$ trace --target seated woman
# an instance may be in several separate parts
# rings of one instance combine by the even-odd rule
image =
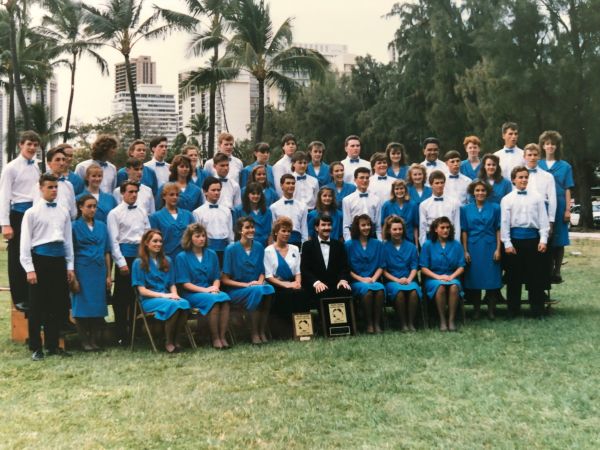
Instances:
[[[400,216],[392,215],[387,218],[384,225],[383,234],[385,242],[383,246],[384,276],[387,281],[385,284],[388,297],[394,301],[394,306],[401,323],[402,331],[416,331],[414,321],[419,300],[422,296],[421,289],[415,280],[417,275],[418,263],[418,255],[416,245],[404,239],[405,225],[404,221]]]
[[[242,204],[235,206],[231,213],[234,225],[240,217],[250,216],[254,220],[255,226],[255,241],[264,246],[268,245],[271,236],[272,220],[272,215],[271,210],[267,206],[263,188],[259,183],[254,182],[250,182],[243,191],[242,196]]]
[[[276,299],[273,306],[273,311],[288,319],[292,313],[307,311],[306,293],[302,290],[300,267],[300,253],[297,246],[288,244],[293,226],[292,221],[288,217],[282,216],[277,219],[273,225],[273,233],[274,243],[266,248],[264,257],[265,275],[266,280],[275,288]]]
[[[251,323],[251,340],[254,345],[268,342],[266,335],[266,329],[271,302],[275,290],[271,285],[263,283],[265,279],[264,262],[264,247],[254,240],[255,232],[254,220],[250,217],[241,217],[236,223],[236,242],[229,244],[225,250],[223,268],[221,280],[234,303],[242,304],[250,313]]]
[[[110,271],[111,266],[110,245],[106,223],[95,219],[98,201],[90,194],[84,194],[77,200],[78,218],[72,224],[75,275],[79,286],[79,291],[72,295],[72,314],[76,322],[82,345],[83,351],[100,351],[99,340],[101,327],[104,323],[104,317],[108,314],[107,305],[107,292],[112,286]]]
[[[140,244],[139,257],[134,261],[132,269],[132,286],[138,289],[142,307],[145,313],[153,313],[156,320],[165,321],[165,333],[166,341],[165,348],[168,353],[180,352],[181,348],[177,343],[177,334],[183,330],[188,318],[189,302],[178,295],[175,283],[175,275],[170,258],[164,254],[162,234],[157,230],[150,229],[144,233]]]
[[[461,207],[461,239],[464,251],[465,260],[467,264],[464,280],[465,293],[468,299],[473,303],[475,311],[475,319],[479,318],[481,298],[481,290],[486,288],[488,303],[488,318],[493,321],[495,305],[499,298],[502,285],[501,274],[500,206],[489,199],[492,189],[490,185],[483,181],[477,180],[468,185],[468,193],[475,198],[475,203],[470,203]]]
[[[383,225],[387,217],[394,215],[401,217],[404,222],[404,231],[403,238],[415,244],[420,241],[418,240],[419,220],[419,208],[417,204],[410,200],[407,185],[404,180],[395,180],[392,185],[390,199],[383,203],[381,211],[381,224]]]
[[[330,238],[336,240],[340,240],[342,237],[343,214],[336,204],[335,193],[333,189],[329,187],[322,187],[319,191],[317,197],[315,209],[308,212],[307,219],[307,227],[310,239],[316,239],[317,235],[315,228],[315,221],[317,217],[327,215],[331,217],[332,228],[331,231]]]
[[[186,228],[182,240],[182,246],[185,251],[178,254],[175,261],[176,271],[176,277],[175,282],[183,288],[183,294],[193,308],[197,308],[203,316],[208,315],[209,326],[213,349],[226,349],[230,348],[225,336],[228,328],[231,297],[220,290],[220,269],[217,256],[215,252],[207,248],[207,236],[205,228],[200,223],[193,223]]]
[[[160,187],[160,193],[164,207],[149,216],[150,227],[160,231],[163,236],[164,253],[174,260],[178,253],[182,252],[181,241],[182,237],[187,226],[195,222],[194,218],[191,212],[178,206],[180,195],[180,187],[175,183],[169,182]]]
[[[367,333],[382,333],[380,325],[385,294],[384,285],[378,281],[383,272],[382,242],[373,237],[374,229],[372,219],[366,214],[354,217],[351,227],[351,239],[345,243],[350,269],[352,295],[359,297],[363,305],[367,324]]]
[[[456,331],[455,319],[457,306],[462,293],[462,289],[459,278],[464,271],[465,262],[463,249],[459,242],[454,239],[454,228],[447,216],[442,216],[432,222],[429,233],[432,239],[426,241],[422,248],[419,261],[422,273],[425,278],[424,285],[428,298],[435,299],[440,321],[440,331]],[[448,311],[448,320],[446,320],[446,307]]]

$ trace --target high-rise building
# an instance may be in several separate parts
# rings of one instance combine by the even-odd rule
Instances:
[[[142,135],[145,138],[150,138],[161,135],[166,136],[171,143],[177,135],[178,121],[175,97],[173,94],[163,93],[161,85],[154,85],[138,84],[135,95]],[[112,104],[112,115],[132,114],[130,93],[127,91],[116,92]]]
[[[141,84],[149,85],[150,84],[156,84],[156,63],[151,61],[150,56],[140,56],[135,58],[131,58],[130,61],[131,74],[135,91],[137,90],[137,86]],[[128,91],[128,84],[126,76],[126,70],[125,63],[119,63],[115,65],[115,93],[126,91]]]

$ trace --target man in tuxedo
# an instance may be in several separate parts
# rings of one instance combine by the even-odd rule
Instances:
[[[348,281],[350,277],[350,270],[344,245],[339,241],[330,239],[332,220],[329,215],[319,215],[315,221],[315,228],[318,238],[306,241],[302,246],[301,261],[302,284],[305,291],[311,293],[313,298],[330,297],[346,297],[351,295],[351,288]]]

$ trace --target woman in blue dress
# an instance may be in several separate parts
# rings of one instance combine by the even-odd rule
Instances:
[[[419,261],[427,297],[435,300],[440,322],[440,331],[456,331],[455,319],[457,306],[462,293],[462,289],[459,278],[464,271],[465,262],[463,249],[459,241],[454,239],[454,228],[450,221],[447,217],[443,216],[432,221],[429,234],[432,240],[427,240],[422,247]],[[446,320],[446,309],[448,309],[448,317]]]
[[[330,163],[330,171],[332,182],[326,185],[326,187],[331,188],[335,194],[336,203],[339,210],[342,210],[342,203],[344,198],[352,193],[356,190],[356,186],[353,184],[344,182],[344,167],[342,163],[338,161]]]
[[[195,185],[201,189],[204,181],[209,175],[203,168],[199,166],[199,150],[197,146],[191,145],[186,145],[182,150],[181,154],[188,157],[190,159],[192,170],[191,180]]]
[[[503,177],[499,159],[495,154],[487,154],[483,156],[480,167],[479,174],[477,179],[485,182],[492,186],[492,191],[488,197],[488,201],[499,204],[504,196],[511,192],[513,188],[511,181],[508,179]],[[507,176],[510,178],[510,174],[504,174]]]
[[[385,268],[383,272],[386,281],[385,285],[388,298],[393,299],[396,312],[400,320],[402,331],[416,331],[414,323],[419,300],[422,296],[421,289],[415,280],[417,275],[418,263],[418,255],[416,246],[404,238],[405,230],[404,220],[400,216],[392,215],[386,219],[383,229],[383,234],[385,241],[383,247],[383,259]]]
[[[315,209],[310,211],[307,215],[307,227],[310,239],[316,239],[317,235],[314,225],[317,217],[327,215],[332,218],[332,228],[330,237],[331,239],[340,240],[342,239],[342,226],[343,220],[342,213],[337,206],[333,189],[326,187],[322,187],[318,192]]]
[[[381,211],[381,225],[383,225],[387,217],[394,215],[402,217],[404,224],[404,233],[403,238],[413,243],[418,242],[419,218],[419,213],[418,206],[415,202],[411,201],[405,180],[397,180],[393,182],[391,192],[391,198],[383,203]]]
[[[501,274],[500,205],[487,199],[491,192],[491,187],[483,181],[477,180],[469,185],[468,192],[474,198],[474,202],[462,206],[460,211],[461,239],[464,251],[465,260],[467,264],[464,279],[465,296],[474,304],[474,318],[479,319],[481,299],[481,292],[484,288],[487,292],[486,296],[488,303],[488,318],[493,321],[495,305],[499,299],[502,285]]]
[[[410,198],[418,207],[420,203],[432,196],[432,191],[431,187],[425,185],[427,177],[426,168],[419,164],[412,164],[408,170],[407,179],[408,193]]]
[[[236,242],[231,244],[225,249],[223,269],[221,279],[223,285],[234,303],[241,304],[250,312],[251,326],[251,340],[253,344],[267,343],[266,328],[273,295],[275,291],[271,285],[265,283],[264,258],[264,247],[254,240],[255,232],[254,220],[250,217],[241,217],[236,223]]]
[[[481,165],[480,155],[481,147],[481,140],[476,136],[468,136],[463,140],[463,145],[467,154],[467,159],[461,161],[459,172],[473,180],[477,178]]]
[[[232,223],[235,224],[242,217],[249,216],[254,220],[255,228],[255,241],[266,247],[271,240],[272,214],[270,210],[267,206],[263,189],[261,185],[255,182],[250,182],[242,193],[242,204],[235,206],[232,212]]]
[[[374,227],[371,218],[365,213],[354,218],[350,229],[351,237],[345,244],[350,268],[352,295],[359,297],[363,305],[367,324],[367,333],[381,333],[381,319],[385,294],[384,285],[379,281],[384,269],[381,241],[373,237]]]
[[[207,236],[205,228],[200,223],[195,223],[188,226],[182,238],[182,245],[185,251],[177,255],[175,260],[176,272],[175,282],[183,289],[182,293],[192,307],[197,308],[203,316],[208,315],[208,319],[213,349],[226,349],[230,348],[226,337],[229,321],[230,303],[231,299],[228,295],[220,290],[220,269],[218,259],[215,252],[207,248]]]
[[[392,142],[387,145],[385,153],[388,165],[387,175],[397,179],[405,180],[408,170],[406,151],[404,145],[400,143]]]
[[[182,332],[186,323],[190,306],[189,302],[178,295],[175,283],[175,271],[170,258],[163,253],[163,240],[160,231],[151,229],[146,231],[142,237],[139,252],[139,257],[134,261],[132,269],[132,286],[138,290],[142,307],[145,313],[153,313],[155,319],[165,322],[165,335],[166,339],[165,348],[168,353],[174,353],[182,350],[177,341],[177,335]]]
[[[95,219],[97,208],[97,200],[90,194],[86,194],[79,197],[77,204],[79,218],[72,223],[75,276],[79,290],[72,295],[72,314],[76,322],[82,345],[83,351],[96,351],[100,350],[99,340],[101,327],[104,323],[103,318],[108,314],[107,307],[107,293],[112,285],[111,274],[110,243],[106,224]]]
[[[170,172],[169,181],[175,183],[179,188],[180,192],[177,205],[180,208],[187,210],[191,212],[200,206],[203,202],[202,190],[197,185],[192,182],[192,165],[190,160],[187,156],[181,155],[176,155],[173,159],[169,168]],[[156,198],[156,209],[159,210],[163,205],[162,186],[159,190],[159,194]]]
[[[92,195],[97,201],[97,205],[95,219],[106,224],[108,213],[117,206],[115,198],[111,195],[100,190],[100,186],[103,178],[103,169],[97,164],[93,163],[86,169],[85,176],[85,180],[86,187],[82,193],[77,198],[77,200],[88,194]]]
[[[250,173],[247,186],[251,183],[258,183],[261,187],[263,189],[266,207],[268,209],[270,205],[277,201],[279,197],[276,191],[270,184],[267,177],[267,171],[265,165],[256,165]],[[243,187],[241,193],[243,197],[246,187]]]
[[[182,252],[181,240],[188,225],[195,222],[193,215],[191,212],[178,206],[180,194],[180,189],[178,185],[172,182],[168,182],[163,185],[160,191],[162,198],[161,202],[164,203],[164,207],[149,216],[150,228],[161,231],[163,238],[164,253],[174,260],[178,253]]]
[[[323,158],[325,150],[325,145],[319,141],[313,141],[308,145],[308,150],[311,160],[307,167],[307,174],[317,178],[319,185],[319,189],[331,182],[331,178],[329,165],[323,162]]]
[[[544,150],[545,159],[539,161],[539,166],[554,176],[555,183],[557,206],[552,237],[550,242],[551,246],[552,266],[551,283],[562,283],[561,268],[564,255],[564,247],[570,245],[568,229],[570,218],[571,190],[574,186],[573,174],[571,165],[567,162],[561,159],[561,153],[562,137],[557,131],[546,131],[539,137],[539,145]]]

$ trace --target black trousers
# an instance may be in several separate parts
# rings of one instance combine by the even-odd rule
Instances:
[[[118,339],[128,340],[129,334],[129,330],[132,320],[133,306],[135,297],[135,293],[132,286],[131,275],[132,267],[136,257],[125,257],[129,271],[129,275],[122,275],[118,267],[115,264],[114,281],[114,290],[112,298],[112,302],[115,319],[116,330]]]
[[[538,251],[539,238],[533,239],[513,239],[512,242],[517,254],[506,254],[506,277],[508,310],[510,315],[517,315],[520,311],[522,284],[528,285],[529,300],[534,317],[539,317],[543,314],[544,308],[544,289],[547,277],[547,271],[546,258],[545,254]]]
[[[26,273],[20,262],[20,251],[21,227],[24,213],[11,210],[9,216],[10,224],[14,233],[13,238],[8,241],[7,249],[8,253],[8,275],[12,300],[14,304],[27,302],[29,298],[29,286],[26,279]]]
[[[42,256],[33,254],[32,258],[37,278],[37,284],[29,286],[30,311],[28,315],[29,347],[31,351],[42,350],[41,331],[42,326],[44,331],[44,346],[49,350],[54,350],[58,348],[59,340],[59,327],[64,316],[64,306],[69,300],[69,295],[66,271],[66,262],[64,257],[58,257]]]

